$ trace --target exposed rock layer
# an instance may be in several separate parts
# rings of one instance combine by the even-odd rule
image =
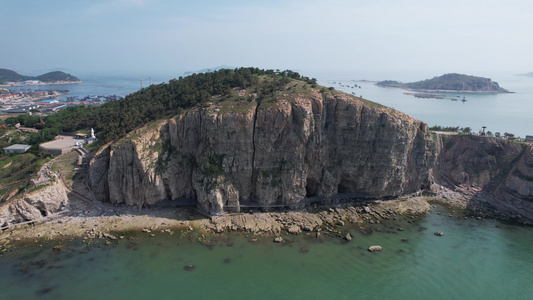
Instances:
[[[90,171],[90,185],[99,200],[140,206],[152,205],[164,200],[185,201],[197,201],[200,208],[211,213],[218,213],[227,208],[237,210],[243,205],[277,206],[301,206],[308,197],[328,197],[340,193],[350,193],[354,196],[369,198],[386,198],[419,191],[430,186],[432,180],[430,171],[435,159],[435,145],[425,124],[388,108],[372,107],[345,95],[327,97],[315,91],[309,96],[250,106],[238,112],[221,110],[215,106],[190,111],[169,120],[156,123],[132,133],[129,137],[102,149],[92,161]]]
[[[67,193],[63,185],[56,181],[56,182],[50,184],[45,187],[30,193],[26,194],[22,198],[15,199],[3,204],[0,208],[0,227],[11,224],[37,220],[56,212],[68,204],[68,200]]]
[[[501,214],[516,218],[522,221],[533,222],[533,146],[503,139],[474,136],[448,136],[443,143],[443,149],[439,158],[439,167],[441,176],[436,176],[438,182],[450,184],[475,191],[475,199],[485,202],[497,210]]]

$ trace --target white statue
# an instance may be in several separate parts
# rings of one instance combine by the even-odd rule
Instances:
[[[92,129],[91,127],[91,138],[95,138],[94,131],[93,127]]]

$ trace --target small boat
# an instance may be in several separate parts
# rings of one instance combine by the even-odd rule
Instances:
[[[467,101],[464,96],[462,100],[461,100],[463,103]]]

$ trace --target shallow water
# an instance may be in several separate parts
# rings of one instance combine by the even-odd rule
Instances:
[[[217,245],[210,248],[176,234],[158,233],[153,238],[143,233],[136,234],[134,240],[122,240],[117,244],[87,246],[79,241],[66,242],[60,252],[52,248],[58,243],[25,246],[0,257],[0,299],[65,299],[75,296],[79,299],[112,298],[211,299],[215,298],[296,299],[352,299],[357,298],[430,299],[531,299],[533,295],[531,280],[533,273],[533,228],[501,224],[494,221],[465,220],[439,215],[434,212],[415,224],[401,221],[375,225],[373,234],[364,236],[351,225],[344,228],[354,235],[353,242],[346,242],[339,238],[323,235],[317,240],[314,235],[284,236],[289,241],[281,244],[273,243],[271,237],[259,238],[258,242],[252,244],[245,235],[219,235]],[[371,253],[366,250],[370,245],[381,245],[384,251]],[[195,269],[189,272],[183,268],[191,263]],[[434,236],[435,231],[445,232],[443,237]],[[308,253],[299,252],[302,247],[309,249]]]

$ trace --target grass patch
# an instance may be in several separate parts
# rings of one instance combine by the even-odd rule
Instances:
[[[51,168],[54,171],[58,171],[69,172],[74,170],[74,169],[77,165],[79,154],[77,151],[71,151],[56,158]]]
[[[84,148],[91,152],[94,152],[98,150],[103,144],[104,143],[100,140],[96,140],[96,141],[90,144],[84,146]]]
[[[231,113],[246,114],[255,108],[257,104],[255,100],[255,97],[251,96],[249,91],[246,91],[244,96],[240,96],[236,95],[230,98],[222,100],[214,106],[219,109],[218,113]]]
[[[21,191],[29,187],[31,178],[36,176],[38,172],[44,163],[50,159],[42,158],[30,153],[6,155],[0,156],[0,175],[0,198],[5,198],[10,193],[17,190]]]
[[[214,155],[209,156],[204,170],[204,174],[208,176],[215,176],[224,175],[224,170],[222,165],[223,159],[225,155],[224,154],[220,155],[216,154],[212,154]]]
[[[161,119],[150,123],[149,124],[145,126],[132,131],[124,137],[120,139],[113,144],[114,147],[119,147],[124,144],[131,141],[138,139],[140,137],[145,135],[148,131],[156,129],[161,123],[166,121],[166,119]]]
[[[0,187],[8,184],[12,184],[17,181],[29,181],[32,174],[36,174],[44,163],[48,160],[47,159],[43,159],[33,154],[27,153],[22,154],[18,154],[11,156],[5,156],[0,159],[0,165],[4,166],[0,170]]]
[[[436,145],[438,142],[438,138],[436,133],[432,132],[431,131],[432,138]]]
[[[86,129],[81,129],[77,131],[74,132],[77,134],[79,134],[90,135],[91,131],[90,128],[84,128]]]

